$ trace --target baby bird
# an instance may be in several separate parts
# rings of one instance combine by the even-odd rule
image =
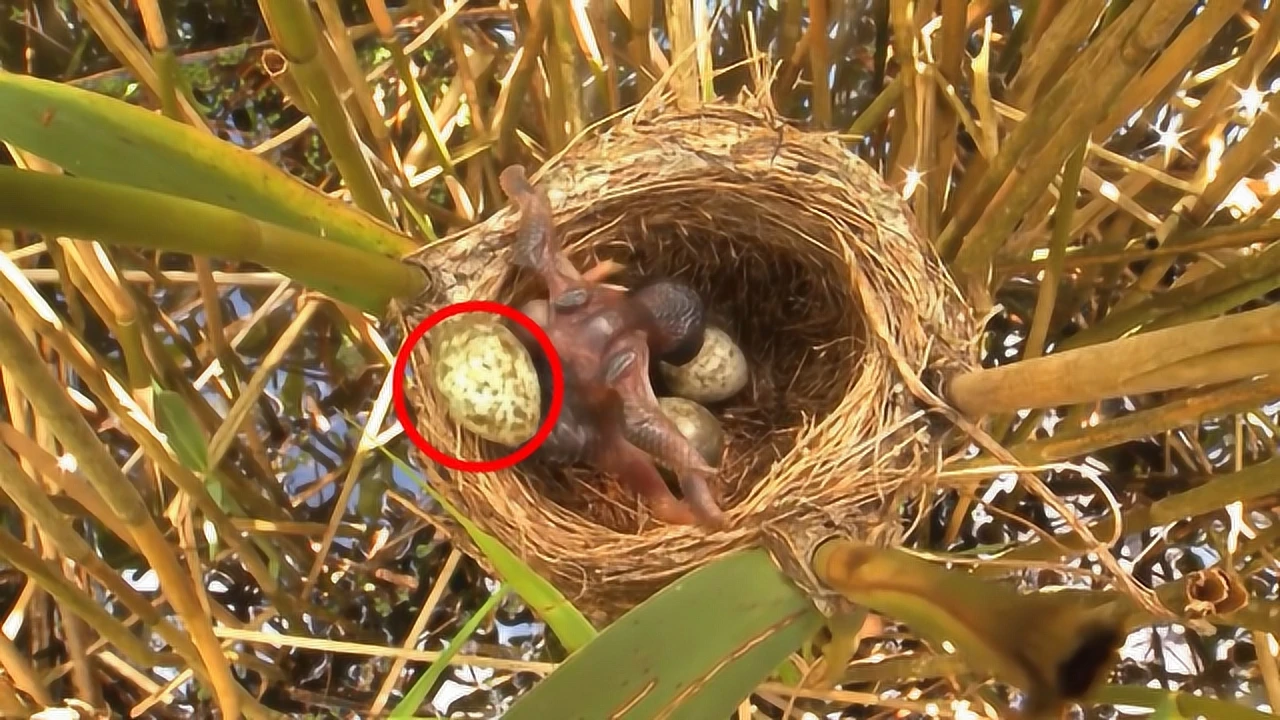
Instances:
[[[513,263],[537,272],[547,287],[547,299],[527,303],[522,309],[545,329],[563,365],[565,394],[560,417],[540,452],[550,460],[587,462],[635,489],[658,519],[675,524],[699,524],[712,529],[723,527],[725,518],[707,484],[715,472],[661,408],[649,380],[651,355],[677,362],[699,356],[706,336],[703,303],[691,289],[674,281],[656,282],[630,292],[586,279],[563,256],[553,224],[549,198],[544,191],[531,185],[520,166],[511,166],[500,175],[500,185],[520,209],[520,223],[513,251]],[[677,500],[658,473],[653,458],[674,469],[685,498]]]

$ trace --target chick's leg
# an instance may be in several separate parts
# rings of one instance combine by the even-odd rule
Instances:
[[[649,355],[644,333],[632,332],[616,341],[605,361],[605,382],[617,390],[622,404],[623,434],[628,442],[652,456],[677,474],[685,499],[702,525],[715,529],[725,527],[726,519],[708,485],[708,481],[715,473],[678,429],[674,422],[663,413],[650,386],[648,372]]]
[[[625,484],[634,490],[656,518],[669,524],[686,525],[697,524],[697,519],[687,504],[674,496],[655,468],[650,458],[617,433],[610,435],[609,440],[601,443],[595,464],[601,470],[615,475]]]
[[[637,403],[628,403],[624,406],[627,418],[625,429],[627,439],[637,447],[646,452],[677,474],[682,492],[702,525],[717,529],[725,526],[726,519],[710,489],[708,481],[715,471],[707,465],[670,420],[656,407],[650,407]]]

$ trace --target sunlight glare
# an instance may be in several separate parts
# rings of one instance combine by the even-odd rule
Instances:
[[[1267,173],[1264,177],[1267,187],[1268,194],[1273,195],[1280,190],[1280,164],[1274,164],[1272,170]]]
[[[1158,130],[1158,138],[1156,144],[1163,151],[1165,166],[1169,165],[1174,153],[1179,152],[1188,157],[1193,157],[1181,143],[1181,138],[1191,131],[1180,131],[1181,117],[1174,116],[1165,128]]]
[[[1236,105],[1241,111],[1247,121],[1251,122],[1263,108],[1265,100],[1265,96],[1263,92],[1256,87],[1250,86],[1249,88],[1237,89],[1240,95],[1240,99]]]
[[[902,193],[904,199],[910,199],[922,183],[923,173],[914,167],[906,169],[906,176]]]

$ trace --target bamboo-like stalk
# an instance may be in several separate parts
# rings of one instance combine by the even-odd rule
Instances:
[[[1201,696],[1192,692],[1175,692],[1162,689],[1130,685],[1113,685],[1100,687],[1092,700],[1101,704],[1146,707],[1156,709],[1155,716],[1191,718],[1202,717],[1218,720],[1265,720],[1274,716],[1245,706],[1241,703]]]
[[[1280,9],[1271,4],[1263,14],[1260,24],[1249,45],[1233,69],[1211,87],[1198,106],[1189,112],[1185,126],[1192,130],[1187,144],[1203,149],[1207,147],[1211,138],[1217,138],[1221,136],[1235,106],[1234,96],[1243,90],[1257,87],[1257,80],[1265,65],[1270,62],[1280,39]],[[1206,5],[1205,12],[1211,10]]]
[[[1230,146],[1224,153],[1217,173],[1199,196],[1189,214],[1189,220],[1196,223],[1203,223],[1216,211],[1231,190],[1245,174],[1255,166],[1258,160],[1273,148],[1280,129],[1280,93],[1268,93],[1264,107],[1241,139]]]
[[[1135,614],[1131,605],[1122,598],[1106,599],[1082,591],[1020,595],[1016,589],[928,561],[897,548],[880,548],[835,538],[818,546],[810,564],[819,580],[853,602],[903,621],[936,642],[951,641],[972,671],[989,672],[1028,693],[1030,717],[1055,717],[1067,701],[1080,700],[1103,681],[1107,670],[1117,659],[1116,653]]]
[[[0,441],[24,462],[33,468],[32,473],[41,476],[96,518],[103,526],[136,552],[140,553],[140,549],[119,517],[112,513],[96,490],[78,473],[66,471],[58,466],[57,459],[37,442],[11,425],[0,423]]]
[[[94,367],[88,367],[78,351],[81,346],[72,347],[59,335],[47,335],[62,354],[77,370],[88,387],[107,403],[108,409],[122,417],[122,424],[151,460],[157,463],[161,471],[196,502],[198,507],[228,545],[236,552],[247,570],[258,583],[266,597],[287,617],[298,617],[297,604],[289,595],[280,592],[279,584],[250,547],[247,540],[234,530],[230,520],[211,499],[204,482],[179,463],[153,433],[151,426],[145,426],[133,416],[133,409],[112,401],[110,381]],[[145,548],[136,542],[139,551],[145,553]]]
[[[405,49],[396,37],[394,25],[391,20],[389,11],[382,0],[367,0],[367,5],[378,29],[383,45],[391,55],[393,66],[407,89],[411,107],[432,150],[435,159],[446,175],[456,175],[454,162],[425,94],[417,80]]]
[[[1267,695],[1269,705],[1273,708],[1280,707],[1280,665],[1277,661],[1277,654],[1273,649],[1274,640],[1270,633],[1255,631],[1251,635],[1257,653],[1259,670]]]
[[[317,6],[324,22],[329,40],[332,44],[336,60],[342,69],[345,80],[350,84],[350,101],[356,108],[367,129],[373,149],[388,167],[396,168],[395,153],[385,121],[375,104],[372,87],[362,71],[354,49],[351,30],[344,24],[339,8],[334,0],[321,0]]]
[[[1152,332],[1099,345],[1067,351],[1004,366],[969,372],[956,377],[948,390],[949,398],[961,412],[974,417],[1029,408],[1039,408],[1225,382],[1270,373],[1280,374],[1280,305]]]
[[[497,128],[496,156],[505,164],[515,161],[515,138],[521,112],[528,100],[527,96],[541,50],[544,45],[551,22],[550,5],[544,1],[531,11],[532,15],[524,28],[517,62],[501,89],[496,103],[497,109],[494,114],[494,122]]]
[[[610,2],[588,3],[587,11],[589,24],[588,31],[592,33],[595,43],[601,52],[604,65],[601,73],[596,73],[596,81],[604,84],[600,91],[604,97],[606,115],[612,116],[618,112],[621,106],[621,94],[619,86],[618,59],[621,55],[620,49],[614,47],[610,41],[610,20],[613,10]],[[643,73],[637,72],[637,79]]]
[[[828,45],[829,18],[828,13],[828,0],[809,0],[811,39],[809,46],[809,56],[812,87],[813,114],[818,126],[823,129],[832,128],[832,108],[830,74],[831,69]]]
[[[1176,398],[1162,405],[1132,413],[1088,427],[1060,429],[1052,437],[1021,443],[1010,448],[1011,452],[1026,465],[1036,465],[1079,457],[1098,450],[1156,434],[1178,427],[1191,425],[1234,413],[1250,411],[1280,395],[1280,374],[1273,374],[1257,379],[1238,381],[1207,392]]]
[[[807,52],[807,33],[801,29],[804,5],[803,0],[782,0],[778,6],[778,27],[775,34],[778,45],[778,54],[782,62],[775,85],[779,108],[785,112],[794,112],[798,100],[792,91],[796,84]],[[887,7],[887,3],[880,4]]]
[[[655,76],[650,51],[652,36],[652,16],[654,3],[650,0],[618,0],[629,2],[631,33],[628,52],[636,71],[637,93],[639,97],[644,97],[652,87]]]
[[[30,716],[31,711],[17,694],[16,688],[7,676],[0,676],[0,717],[25,718]]]
[[[150,46],[159,84],[160,98],[163,112],[170,117],[178,120],[181,116],[181,111],[177,101],[178,95],[179,71],[174,54],[168,42],[162,14],[156,0],[139,0],[138,7],[142,17],[147,40]]]
[[[1120,310],[1114,310],[1095,325],[1061,342],[1058,349],[1064,351],[1121,337],[1135,328],[1146,328],[1157,322],[1167,322],[1166,317],[1192,310],[1215,298],[1228,297],[1233,307],[1280,285],[1280,243],[1273,243],[1259,254],[1244,257],[1214,273],[1193,282],[1188,282],[1154,296],[1136,305]]]
[[[82,566],[146,626],[160,636],[192,669],[202,681],[208,682],[208,675],[188,634],[162,618],[157,608],[117,574],[59,515],[48,498],[31,478],[25,476],[20,467],[5,450],[0,449],[0,477],[5,483],[4,490],[18,502],[25,512],[32,510],[41,517],[55,517],[59,521],[48,526],[50,536],[56,538],[60,549],[66,556]],[[17,543],[11,537],[0,534],[0,542]],[[263,715],[261,710],[249,709],[248,714],[258,717]],[[257,703],[241,691],[251,709]],[[111,624],[120,625],[114,618],[110,618]],[[87,600],[96,607],[97,600]],[[122,539],[131,541],[127,534]]]
[[[988,265],[995,252],[1009,235],[1023,213],[1043,191],[1073,148],[1086,139],[1125,85],[1174,31],[1196,0],[1163,0],[1157,4],[1137,0],[1103,35],[1113,42],[1101,41],[1090,48],[1099,51],[1088,64],[1079,59],[1068,74],[1079,69],[1080,73],[1070,84],[1065,77],[1060,85],[1071,86],[1067,116],[1057,125],[1041,126],[1029,119],[1014,132],[1033,132],[1040,151],[1031,151],[1030,138],[1008,162],[1015,162],[1021,172],[1008,174],[998,191],[991,196],[979,219],[975,222],[955,259],[954,267],[961,273],[978,273]]]
[[[1063,259],[1063,270],[1113,265],[1123,265],[1151,259],[1223,249],[1236,249],[1251,245],[1280,239],[1280,221],[1268,221],[1264,223],[1226,226],[1214,226],[1187,232],[1181,235],[1178,243],[1167,242],[1152,250],[1141,246],[1134,248],[1095,247],[1091,246],[1068,248]],[[1010,256],[996,265],[996,271],[1000,273],[1033,272],[1047,266],[1050,254],[1037,252],[1032,258]],[[51,277],[42,271],[26,271],[33,277]],[[250,277],[245,282],[259,281]],[[173,278],[185,277],[175,274]]]
[[[1112,537],[1119,531],[1128,536],[1135,536],[1163,524],[1213,513],[1234,502],[1248,502],[1275,492],[1280,472],[1280,460],[1273,459],[1231,472],[1203,476],[1201,483],[1190,489],[1158,500],[1148,505],[1137,505],[1126,508],[1120,517],[1109,514],[1089,525],[1090,531],[1097,537]],[[1006,563],[1034,563],[1049,562],[1092,551],[1093,547],[1076,534],[1054,536],[1051,541],[1044,538],[1021,544],[1000,555],[1000,559]],[[980,573],[998,573],[1004,571],[998,566],[976,569]],[[1251,554],[1246,548],[1240,548],[1240,556]]]
[[[1010,95],[1013,105],[1022,109],[1030,109],[1045,77],[1050,77],[1051,71],[1071,59],[1071,55],[1093,28],[1108,0],[1074,0],[1066,6],[1037,43],[1036,50],[1024,59],[1012,84]]]
[[[887,657],[875,662],[861,661],[845,668],[836,683],[840,685],[849,685],[867,683],[896,683],[905,678],[913,678],[921,680],[944,677],[952,677],[964,674],[967,670],[964,664],[956,656],[918,653],[911,653],[893,657]]]
[[[578,45],[571,10],[568,3],[544,0],[550,7],[551,27],[550,42],[547,46],[546,69],[550,90],[549,107],[556,111],[548,113],[549,135],[553,140],[553,149],[557,151],[580,134],[587,121],[585,104],[582,91]]]
[[[889,164],[884,173],[885,179],[896,187],[903,183],[909,170],[918,170],[921,151],[920,102],[921,76],[917,69],[917,33],[912,12],[913,3],[908,0],[889,0],[888,5],[890,16],[888,27],[891,32],[890,41],[898,68],[898,76],[902,82],[901,100],[890,129],[891,147]]]
[[[594,31],[592,18],[588,14],[589,9],[584,4],[572,3],[556,4],[557,13],[563,8],[571,25],[577,51],[585,64],[591,79],[590,86],[582,90],[582,117],[585,122],[589,122],[600,115],[606,101],[604,97],[607,91],[605,69],[607,62],[602,48]],[[596,3],[596,8],[607,8],[608,2]]]
[[[259,5],[269,30],[281,53],[288,61],[288,72],[297,82],[304,110],[310,116],[324,140],[357,206],[384,222],[391,223],[391,217],[374,174],[359,147],[354,130],[329,76],[321,55],[320,43],[323,42],[309,6],[304,0],[259,0]]]
[[[1235,502],[1245,502],[1280,492],[1280,459],[1273,459],[1228,473],[1207,476],[1204,483],[1157,501],[1151,505],[1147,514],[1151,527],[1205,514],[1218,510]],[[1141,528],[1124,527],[1126,532],[1132,532]]]
[[[85,327],[85,299],[72,280],[72,270],[69,266],[62,244],[56,243],[48,243],[48,255],[60,279],[60,286],[66,300],[69,317],[75,326],[81,328]]]
[[[184,95],[167,93],[160,73],[153,65],[151,58],[139,39],[135,36],[117,9],[110,3],[103,0],[75,0],[76,8],[90,23],[97,35],[111,51],[155,97],[162,100],[168,97],[172,104],[168,107],[180,110],[182,115],[190,121],[200,121],[200,114]],[[170,68],[169,73],[177,72]]]
[[[210,467],[217,467],[256,407],[261,394],[274,375],[277,367],[319,308],[319,304],[314,300],[307,303],[295,317],[265,357],[245,387],[243,392],[229,411],[222,425],[210,441],[207,461]]]
[[[351,496],[359,482],[360,473],[371,456],[373,431],[381,426],[390,411],[392,386],[388,379],[383,384],[367,418],[367,425],[347,468],[346,475],[334,504],[335,509],[330,518],[303,586],[305,595],[313,588],[324,566],[324,562],[336,537],[343,515],[342,508],[346,508]]]
[[[83,241],[70,241],[67,248],[67,257],[77,263],[109,312],[101,317],[113,326],[116,338],[120,345],[130,389],[137,390],[147,386],[152,374],[150,362],[143,348],[141,335],[138,326],[138,311],[133,299],[115,280],[113,271],[109,267],[104,255],[100,255],[96,244]]]
[[[698,102],[701,94],[699,90],[695,49],[696,37],[691,0],[665,0],[665,14],[667,34],[670,39],[670,50],[673,69],[670,85],[675,91],[677,104],[681,107],[694,107]]]
[[[1068,160],[1063,171],[1059,202],[1054,214],[1054,228],[1050,247],[1048,263],[1038,291],[1036,306],[1024,351],[1024,359],[1033,359],[1042,355],[1048,334],[1050,321],[1056,304],[1058,288],[1062,280],[1063,267],[1066,249],[1070,239],[1070,232],[1086,151],[1086,144],[1081,144]]]
[[[392,298],[414,296],[422,286],[422,274],[397,260],[368,253],[284,227],[262,222],[233,211],[187,199],[96,181],[0,168],[0,195],[8,200],[0,208],[0,226],[31,229],[54,235],[64,235],[122,245],[151,248],[259,262],[366,310],[381,311]]]
[[[1058,288],[1062,278],[1062,258],[1070,236],[1069,232],[1074,212],[1080,175],[1083,167],[1086,146],[1082,144],[1068,160],[1064,169],[1059,201],[1055,214],[1053,237],[1050,250],[1051,260],[1040,283],[1035,309],[1025,345],[1023,361],[1032,360],[1042,355],[1057,297]],[[950,519],[945,538],[947,543],[955,542],[972,508],[973,498],[968,495],[959,499]],[[1004,414],[993,422],[992,437],[1004,437],[1014,419],[1014,415]]]
[[[929,214],[939,226],[944,220],[944,207],[950,185],[958,138],[956,119],[962,119],[973,138],[979,134],[973,131],[966,106],[959,102],[954,90],[961,82],[967,35],[965,31],[965,7],[967,0],[943,0],[940,11],[942,16],[941,34],[938,44],[937,73],[940,87],[935,89],[936,126],[935,131],[935,146],[931,165],[927,170],[928,186],[931,190],[929,197]],[[950,87],[949,91],[940,86],[944,83]],[[930,238],[936,238],[936,227]]]
[[[206,317],[205,335],[210,339],[215,354],[225,368],[235,368],[236,358],[227,342],[219,288],[213,279],[212,263],[208,257],[200,256],[193,256],[192,260],[197,275],[202,307]],[[237,383],[236,373],[229,371],[223,376],[234,395]]]
[[[0,283],[0,296],[12,303],[15,310],[21,312],[74,368],[89,389],[104,403],[106,411],[120,418],[121,424],[158,468],[194,501],[207,520],[234,551],[267,597],[283,615],[296,621],[299,616],[298,603],[290,596],[280,592],[279,583],[211,497],[204,482],[179,463],[153,427],[137,407],[126,404],[128,397],[121,397],[113,379],[101,369],[102,363],[87,350],[83,341],[65,328],[58,320],[52,309],[28,288],[20,288],[8,283]],[[95,491],[78,487],[78,476],[56,470],[56,462],[45,461],[44,468],[54,465],[55,469],[46,471],[46,477],[54,478],[88,508],[98,507]],[[41,460],[43,449],[26,447],[25,439],[13,433],[6,433],[0,425],[0,434],[8,444],[36,463]],[[270,502],[254,493],[241,493],[246,505],[260,517],[273,517],[279,512]],[[132,534],[122,526],[123,520],[113,519],[104,523],[122,537],[132,539]],[[181,372],[167,372],[168,376],[180,378],[179,388],[190,388]],[[197,392],[187,401],[198,408],[206,401]],[[168,356],[154,342],[153,356],[169,362]],[[114,518],[110,511],[96,514],[101,518]],[[270,557],[275,549],[268,546],[264,551]],[[293,557],[302,557],[301,551],[293,549]],[[140,544],[130,542],[138,551],[142,552]],[[286,574],[292,571],[285,565]]]
[[[1262,298],[1280,286],[1280,277],[1259,272],[1249,264],[1246,258],[1236,283],[1222,292],[1214,294],[1189,307],[1172,310],[1143,326],[1144,332],[1176,327],[1183,324],[1199,321],[1221,315],[1252,301]]]
[[[1027,42],[1031,33],[1031,29],[1035,24],[1040,16],[1041,0],[1025,0],[1022,6],[1022,12],[1008,36],[995,64],[994,71],[1000,75],[1009,75],[1023,54],[1023,47]]]
[[[290,282],[289,278],[279,273],[266,271],[237,272],[233,271],[213,271],[211,275],[213,282],[219,286],[225,286],[259,288],[274,288]],[[120,270],[115,273],[123,282],[148,286],[160,285],[165,286],[185,284],[195,284],[201,280],[196,272],[167,270],[154,273],[147,270]],[[22,268],[22,274],[27,280],[37,285],[58,284],[63,276],[55,268]]]
[[[1102,71],[1111,66],[1116,73],[1115,59],[1128,33],[1139,21],[1152,0],[1138,0],[1128,9],[1128,21],[1124,26],[1112,25],[1084,50],[1067,71],[1049,90],[1004,142],[999,152],[980,176],[971,176],[957,192],[964,202],[957,210],[951,223],[943,230],[938,242],[939,248],[949,255],[965,239],[984,211],[1012,182],[1011,175],[1019,163],[1026,163],[1033,143],[1043,143],[1080,108],[1099,107],[1100,101],[1098,80]],[[1077,120],[1077,126],[1084,126],[1084,120]],[[1061,166],[1059,162],[1052,165],[1054,170]]]
[[[850,135],[863,136],[867,135],[887,117],[889,113],[898,103],[902,96],[903,90],[903,82],[900,77],[896,77],[885,86],[871,103],[855,119],[848,131]]]
[[[1100,143],[1138,110],[1151,104],[1161,91],[1172,92],[1176,81],[1199,54],[1211,47],[1213,39],[1225,24],[1235,18],[1244,4],[1243,0],[1228,0],[1206,4],[1204,8],[1153,61],[1151,65],[1141,76],[1134,78],[1118,98],[1113,108],[1091,136]],[[1221,107],[1221,96],[1215,103],[1206,98],[1204,107]],[[1193,121],[1188,127],[1193,127],[1198,124]]]
[[[410,650],[417,645],[419,638],[425,630],[429,619],[436,608],[455,572],[462,555],[453,547],[431,586],[429,594],[410,629],[405,635],[404,649]],[[392,693],[401,680],[407,659],[402,657],[393,659],[384,681],[368,711],[369,715],[376,716],[382,713]]]
[[[63,544],[69,558],[80,563],[139,620],[173,648],[202,682],[209,682],[209,676],[190,635],[160,616],[160,612],[155,605],[130,585],[76,534],[69,524],[63,523],[65,531],[58,534],[67,538],[68,544]],[[247,692],[241,689],[241,697],[247,715],[251,717],[267,717],[271,716]],[[41,496],[40,489],[35,488],[36,497],[28,496],[33,502],[48,501]],[[111,623],[127,627],[132,621],[120,622],[111,617]],[[17,542],[0,532],[0,542],[7,538],[10,544]],[[0,463],[9,455],[0,449]],[[7,477],[4,469],[0,467],[0,477]],[[97,607],[97,601],[90,598],[89,602]],[[26,480],[34,486],[33,480]]]
[[[30,657],[19,651],[7,635],[0,633],[0,668],[4,669],[7,676],[12,679],[16,687],[29,695],[38,703],[46,707],[51,706],[54,702],[47,686],[42,680],[30,663]]]
[[[49,372],[44,362],[27,341],[10,310],[0,302],[0,363],[8,374],[12,374],[34,409],[51,428],[110,507],[128,527],[160,581],[174,609],[182,618],[209,672],[212,689],[226,718],[240,717],[239,687],[204,612],[163,535],[150,519],[143,501],[53,376]]]
[[[403,698],[392,712],[392,717],[413,716],[426,700],[430,691],[445,672],[449,669],[448,660],[457,654],[481,623],[490,616],[511,591],[511,585],[501,581],[498,586],[472,616],[468,618],[448,641],[440,661],[432,664],[414,683],[406,692]]]

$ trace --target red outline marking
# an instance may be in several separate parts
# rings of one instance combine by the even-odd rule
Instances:
[[[511,467],[529,457],[549,436],[560,414],[564,397],[564,379],[561,361],[547,333],[533,320],[518,310],[498,302],[477,300],[462,302],[447,306],[431,314],[411,331],[396,354],[392,382],[394,411],[405,433],[414,444],[431,459],[453,470],[472,472],[491,472]],[[548,415],[530,441],[508,455],[492,460],[468,461],[448,455],[431,445],[415,426],[409,415],[404,387],[406,370],[412,349],[431,328],[447,318],[469,312],[485,312],[499,315],[519,324],[531,333],[547,356],[552,374],[552,397]]]

